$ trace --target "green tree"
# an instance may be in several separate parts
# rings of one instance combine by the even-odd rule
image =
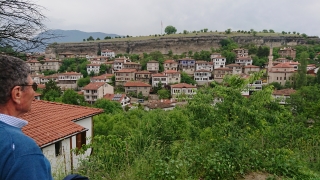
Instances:
[[[104,113],[118,113],[123,111],[121,104],[119,102],[107,100],[108,99],[100,98],[102,99],[98,99],[93,105],[93,107],[98,108],[100,108],[104,110]]]
[[[275,33],[276,32],[272,29],[269,29],[270,34],[271,33]]]
[[[65,91],[62,96],[62,102],[67,104],[80,105],[86,105],[86,103],[84,97],[85,96],[80,95],[76,92],[73,90],[69,89]]]
[[[168,53],[168,57],[171,58],[172,58],[173,54],[172,50],[169,50]]]
[[[42,92],[42,96],[43,96],[45,100],[53,101],[57,98],[61,96],[62,94],[61,88],[58,86],[57,86],[56,82],[50,79],[49,81],[45,83],[45,87]]]
[[[77,85],[80,87],[83,87],[90,83],[90,77],[85,77],[87,78],[81,78],[77,81]]]
[[[208,32],[208,28],[204,28],[203,30],[205,33]]]
[[[161,89],[157,91],[158,96],[159,94],[159,99],[169,99],[171,96],[171,94],[169,90],[165,89]]]
[[[100,67],[99,71],[99,75],[105,74],[107,71],[107,65],[105,64],[101,64]]]
[[[144,97],[141,91],[140,91],[137,96],[138,99],[143,99]]]
[[[188,34],[188,31],[187,30],[183,30],[183,34]]]
[[[231,29],[230,28],[226,30],[225,31],[226,34],[231,34]]]
[[[192,78],[185,72],[181,72],[181,83],[193,84],[194,86],[196,83],[196,81]]]
[[[96,40],[100,40],[99,36]]]
[[[307,59],[309,56],[307,52],[302,52],[300,56],[300,61],[299,59],[300,65],[298,65],[298,66],[297,78],[296,78],[293,80],[297,82],[293,83],[295,84],[295,88],[298,89],[302,87],[307,85]]]
[[[170,25],[166,27],[164,31],[165,31],[166,34],[174,34],[178,31],[177,30],[174,26]]]
[[[94,41],[94,38],[91,36],[90,35],[88,39],[87,37],[87,41]]]
[[[320,85],[320,71],[318,70],[316,74],[315,83]]]

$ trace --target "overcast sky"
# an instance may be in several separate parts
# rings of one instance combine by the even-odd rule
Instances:
[[[176,28],[178,33],[184,30],[192,31],[207,28],[213,31],[223,31],[229,28],[233,30],[248,30],[252,29],[259,31],[266,29],[272,29],[278,32],[286,31],[291,32],[295,31],[309,35],[313,35],[320,36],[320,0],[214,0],[122,0],[34,0],[34,2],[46,8],[42,12],[49,19],[45,23],[49,29],[75,30],[79,30],[87,32],[100,32],[134,36],[156,34],[161,34],[161,21],[163,25],[162,33],[167,25],[172,25]]]

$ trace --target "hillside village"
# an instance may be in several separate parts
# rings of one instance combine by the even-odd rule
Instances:
[[[210,61],[196,60],[190,57],[182,58],[176,60],[170,59],[163,60],[163,70],[161,73],[159,61],[151,60],[147,62],[145,69],[143,69],[139,61],[135,62],[124,56],[120,57],[116,57],[116,52],[108,49],[102,50],[100,56],[91,55],[84,53],[79,54],[67,53],[58,54],[56,58],[48,57],[41,61],[37,60],[38,56],[28,56],[27,62],[31,69],[33,80],[42,86],[50,80],[54,81],[62,90],[71,89],[79,91],[84,97],[86,102],[92,104],[98,99],[103,98],[120,102],[123,107],[131,104],[131,96],[142,99],[159,100],[158,96],[153,96],[154,90],[160,86],[169,90],[171,99],[170,103],[176,102],[179,97],[184,97],[191,98],[196,92],[197,88],[209,84],[214,81],[220,84],[226,75],[237,75],[243,78],[248,78],[253,72],[265,71],[265,76],[260,79],[248,84],[248,88],[243,90],[242,95],[246,96],[250,96],[252,92],[261,90],[263,85],[269,84],[275,82],[285,86],[286,83],[293,84],[293,75],[298,69],[299,62],[295,61],[296,55],[296,49],[289,47],[284,47],[279,50],[280,58],[274,59],[271,47],[268,59],[268,63],[263,67],[253,65],[253,60],[248,53],[248,49],[240,48],[231,50],[236,56],[234,63],[228,64],[226,58],[219,53],[212,53],[210,57]],[[87,59],[87,63],[86,68],[87,74],[91,74],[90,83],[83,87],[79,87],[77,83],[84,76],[79,72],[63,72],[45,76],[40,72],[47,71],[59,72],[58,71],[63,61],[69,58],[83,58]],[[185,73],[197,83],[194,84],[181,83],[181,73]],[[309,74],[315,75],[318,69],[315,64],[311,64],[306,67]],[[105,66],[109,67],[106,74],[100,74],[100,66]],[[118,87],[123,88],[124,92],[119,94],[113,90]],[[115,82],[111,85],[113,76]],[[144,105],[152,105],[151,102]],[[288,97],[289,94],[282,94]]]

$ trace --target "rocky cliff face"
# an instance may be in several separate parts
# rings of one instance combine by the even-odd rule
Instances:
[[[97,54],[99,47],[101,50],[108,49],[113,50],[117,53],[121,53],[140,54],[145,52],[148,53],[155,51],[159,51],[164,54],[166,54],[171,50],[175,54],[180,54],[184,52],[192,51],[194,52],[204,50],[211,50],[211,48],[218,48],[220,40],[228,38],[225,36],[219,36],[215,35],[205,36],[199,36],[180,37],[161,37],[145,40],[120,39],[120,40],[113,39],[109,41],[81,42],[83,43],[70,43],[52,44],[46,48],[46,57],[58,57],[58,53],[63,53],[70,52],[76,54],[83,53],[87,53],[93,55]],[[293,46],[301,44],[306,44],[307,40],[301,37],[291,36],[234,36],[230,38],[239,44],[242,45],[250,43],[253,43],[259,46],[264,45],[276,47],[285,46]],[[319,43],[320,39],[317,37],[309,37],[308,40],[313,40]]]

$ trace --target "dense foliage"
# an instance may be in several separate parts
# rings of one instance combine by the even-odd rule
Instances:
[[[319,86],[306,86],[297,92],[297,96],[292,98],[292,105],[282,106],[271,97],[272,86],[265,87],[262,91],[258,91],[249,98],[241,96],[240,92],[249,81],[253,81],[256,76],[246,80],[241,79],[236,76],[226,77],[222,85],[217,84],[197,90],[197,95],[184,106],[178,107],[171,111],[154,110],[147,112],[140,109],[131,110],[127,112],[117,110],[102,114],[94,118],[95,135],[92,146],[95,150],[89,160],[84,160],[79,172],[90,177],[90,179],[239,179],[243,174],[259,171],[266,172],[283,178],[304,179],[319,178],[320,160],[320,143],[318,110],[320,97],[314,96],[310,93],[302,93],[313,91],[320,92]],[[313,121],[312,125],[307,123],[311,117]]]

